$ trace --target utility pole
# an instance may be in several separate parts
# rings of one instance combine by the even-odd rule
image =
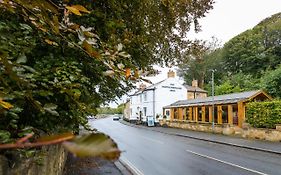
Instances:
[[[215,111],[214,106],[215,106],[214,103],[214,70],[212,70],[212,130],[214,133],[214,116],[215,112],[214,109]]]

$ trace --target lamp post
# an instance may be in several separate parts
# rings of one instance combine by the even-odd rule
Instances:
[[[215,106],[214,103],[214,70],[212,70],[212,130],[214,133],[214,114],[215,112],[214,109],[215,111],[214,106]]]

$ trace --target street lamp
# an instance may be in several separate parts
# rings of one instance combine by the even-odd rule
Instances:
[[[215,111],[214,106],[215,106],[214,103],[214,71],[215,71],[213,68],[212,73],[212,130],[214,133],[214,114],[215,112],[214,109]]]

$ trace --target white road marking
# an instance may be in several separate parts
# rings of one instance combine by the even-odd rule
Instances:
[[[134,172],[131,172],[135,175],[144,175],[140,170],[133,165],[130,161],[123,157],[122,157],[118,159],[120,160],[120,161],[127,166],[128,166],[128,168],[132,171]]]
[[[164,142],[153,139],[147,137],[141,136],[139,136],[145,139],[156,143],[163,144],[164,144]]]
[[[222,163],[235,167],[240,168],[247,171],[262,175],[268,175],[268,174],[258,171],[244,167],[240,166],[241,165],[238,165],[228,162],[221,160],[205,155],[201,154],[188,150],[185,150],[188,152],[196,155],[202,157],[217,161],[221,163]]]

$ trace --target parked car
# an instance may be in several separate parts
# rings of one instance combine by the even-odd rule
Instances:
[[[113,120],[119,120],[120,118],[120,116],[118,115],[114,115],[113,118]]]

